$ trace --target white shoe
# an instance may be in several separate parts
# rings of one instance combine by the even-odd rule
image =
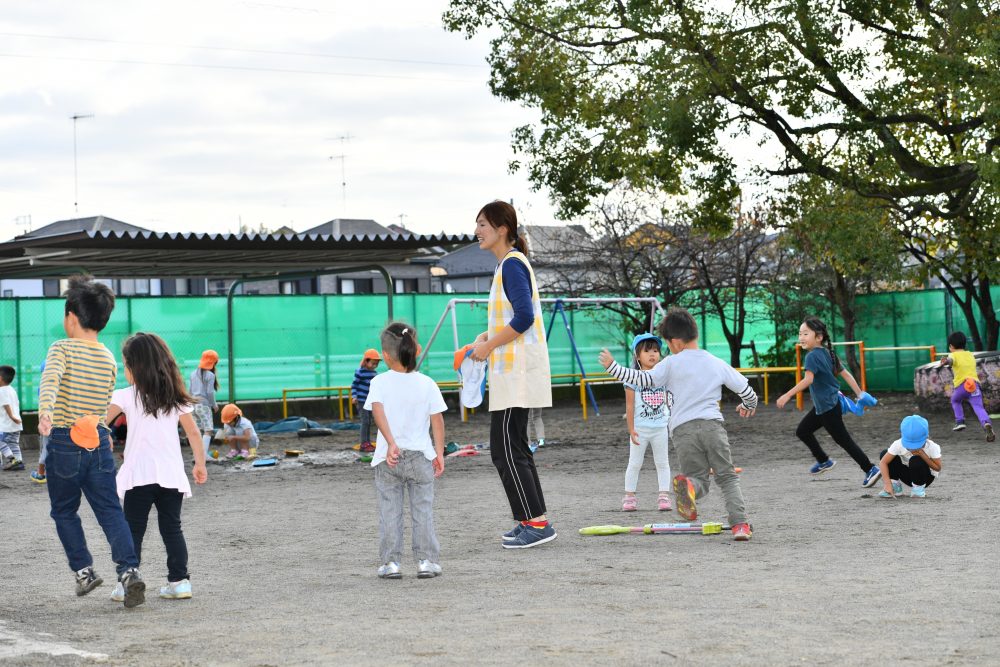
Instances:
[[[111,594],[110,599],[115,602],[124,602],[125,596],[125,592],[122,582],[117,582],[115,587]]]
[[[385,579],[399,579],[402,577],[398,563],[394,562],[388,562],[378,568],[378,577]]]
[[[442,574],[442,569],[440,565],[424,559],[418,561],[418,578],[433,578]]]
[[[190,599],[192,596],[192,587],[189,579],[184,579],[176,582],[168,582],[166,586],[161,587],[159,591],[159,597],[166,599]]]

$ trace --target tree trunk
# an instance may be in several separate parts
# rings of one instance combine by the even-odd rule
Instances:
[[[990,279],[981,275],[978,282],[978,293],[976,301],[984,320],[985,347],[980,349],[991,350],[997,350],[998,342],[998,338],[1000,338],[1000,321],[998,321],[996,309],[994,307],[991,289],[992,284]]]
[[[843,322],[844,340],[849,341],[855,340],[857,317],[855,303],[856,291],[843,274],[837,272],[835,284],[831,292],[832,299],[837,307]],[[860,371],[860,366],[855,346],[847,346],[845,350],[846,363],[852,373],[858,378]]]

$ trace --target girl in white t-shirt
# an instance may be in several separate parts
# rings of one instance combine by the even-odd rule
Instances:
[[[918,415],[910,415],[903,419],[900,426],[901,438],[893,442],[888,449],[882,451],[879,464],[884,490],[877,495],[883,498],[892,498],[902,494],[904,484],[911,487],[910,497],[923,499],[926,495],[926,489],[938,476],[942,467],[940,446],[929,438],[929,427],[926,419]]]
[[[177,427],[180,422],[191,445],[195,461],[192,472],[195,482],[202,485],[207,478],[205,453],[197,426],[191,414],[194,400],[187,392],[178,366],[167,344],[155,334],[139,332],[127,339],[122,349],[126,377],[131,386],[114,392],[108,409],[107,424],[121,413],[126,415],[128,427],[123,463],[117,474],[117,488],[132,535],[137,557],[141,560],[141,549],[151,507],[157,507],[159,529],[167,552],[168,583],[160,591],[160,597],[168,599],[184,599],[193,597],[188,571],[188,553],[181,525],[182,499],[191,496],[191,487],[186,476]],[[120,583],[111,596],[114,601],[124,597]]]
[[[440,547],[435,533],[433,517],[434,480],[444,472],[444,422],[442,414],[447,408],[438,386],[431,378],[415,371],[419,347],[413,326],[394,321],[381,334],[382,356],[389,370],[372,378],[364,408],[371,411],[379,432],[371,464],[374,469],[378,504],[381,566],[377,569],[379,578],[396,579],[401,577],[399,564],[403,553],[404,491],[409,495],[412,533],[412,549],[417,562],[417,578],[430,578],[440,575],[442,571],[438,563]]]
[[[647,447],[651,448],[657,473],[659,493],[657,506],[660,511],[672,510],[670,498],[671,474],[668,456],[668,424],[671,394],[663,385],[643,388],[633,385],[625,384],[626,404],[626,417],[629,434],[629,460],[625,475],[625,494],[622,507],[623,511],[637,511],[636,490]],[[651,333],[636,335],[631,346],[635,361],[635,368],[647,371],[652,370],[661,359],[662,340]]]

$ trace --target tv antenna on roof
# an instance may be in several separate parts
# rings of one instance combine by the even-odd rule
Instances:
[[[327,140],[335,140],[340,141],[341,147],[341,154],[328,156],[330,160],[339,159],[341,163],[342,183],[341,181],[342,193],[342,204],[343,208],[342,215],[346,217],[346,159],[347,155],[344,152],[346,142],[355,137],[348,132],[342,135],[335,137],[328,137]]]
[[[95,114],[75,114],[69,117],[73,122],[73,144],[74,166],[74,212],[78,213],[78,179],[77,156],[77,121],[83,119],[93,118]]]

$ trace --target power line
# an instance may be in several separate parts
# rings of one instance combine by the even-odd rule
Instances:
[[[199,45],[158,42],[143,42],[78,36],[9,32],[0,32],[0,36],[55,40],[90,42],[123,45],[174,48],[183,48],[210,51],[254,54],[259,55],[276,55],[300,57],[308,57],[402,64],[427,65],[483,69],[484,65],[462,63],[355,56],[309,52],[302,52],[278,50],[252,49],[232,47],[203,46]]]
[[[225,70],[278,73],[289,74],[302,74],[324,76],[333,76],[423,81],[469,83],[481,83],[480,79],[468,79],[377,74],[354,73],[288,68],[261,67],[228,65],[217,65],[193,63],[164,62],[123,59],[110,59],[10,53],[0,53],[0,58],[13,58],[115,64]]]

